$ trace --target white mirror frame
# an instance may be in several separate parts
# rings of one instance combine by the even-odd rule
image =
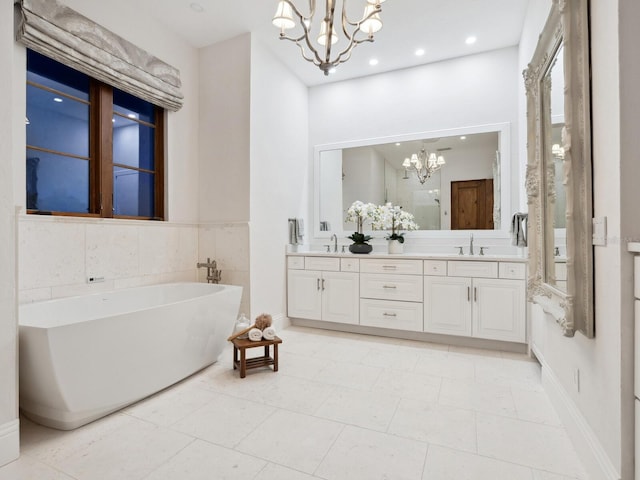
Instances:
[[[552,8],[530,64],[523,73],[527,92],[528,158],[526,181],[529,210],[529,261],[528,294],[529,300],[539,304],[545,312],[553,316],[561,327],[565,336],[572,337],[578,330],[590,338],[595,336],[593,285],[592,207],[592,179],[590,99],[589,27],[588,0],[553,0]],[[567,287],[566,293],[545,282],[545,258],[555,253],[546,249],[545,237],[554,234],[552,225],[545,215],[546,178],[545,157],[550,155],[550,145],[545,145],[546,130],[551,127],[549,103],[543,99],[545,88],[545,76],[561,42],[564,48],[565,124],[566,134],[564,139],[566,200]]]
[[[376,145],[433,138],[492,132],[498,132],[499,136],[500,160],[500,180],[501,197],[500,206],[502,214],[501,228],[494,230],[472,230],[481,234],[488,231],[492,235],[509,237],[511,206],[511,142],[510,123],[497,123],[432,131],[358,140],[329,144],[318,145],[314,147],[314,158],[313,227],[314,238],[328,238],[335,233],[339,238],[349,236],[354,229],[343,223],[342,229],[333,229],[329,231],[320,231],[319,223],[320,215],[320,153],[326,151]],[[410,232],[410,238],[429,238],[468,237],[470,230],[419,230]],[[383,232],[379,234],[383,236]]]

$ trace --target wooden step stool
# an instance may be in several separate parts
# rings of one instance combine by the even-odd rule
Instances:
[[[252,341],[248,339],[241,339],[237,338],[232,340],[234,346],[233,357],[233,370],[240,369],[240,378],[245,378],[246,374],[246,370],[256,368],[273,365],[273,371],[278,372],[278,345],[283,341],[277,336],[272,340]],[[264,347],[264,356],[246,359],[246,349],[255,347]],[[273,359],[270,355],[270,346],[273,345]]]

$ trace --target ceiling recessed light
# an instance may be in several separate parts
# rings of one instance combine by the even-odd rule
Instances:
[[[194,12],[201,13],[204,11],[204,7],[200,4],[196,2],[194,2],[190,4],[190,7]]]
[[[475,43],[476,43],[477,39],[478,38],[474,36],[470,36],[466,38],[465,42],[467,45],[471,45]]]
[[[55,97],[54,96],[53,101],[59,103],[63,102],[63,99],[59,97]]]
[[[416,56],[423,56],[425,54],[425,50],[421,48],[420,48],[416,50],[415,53]]]
[[[369,64],[370,66],[374,66],[378,64],[379,63],[378,59],[377,59],[374,58],[369,60]]]
[[[399,142],[398,142],[394,145],[399,146],[402,144]]]
[[[460,140],[464,140],[462,141],[466,140],[467,137],[465,136],[460,136]]]

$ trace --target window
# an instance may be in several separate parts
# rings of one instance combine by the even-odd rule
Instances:
[[[27,95],[26,200],[28,213],[32,213],[148,219],[162,219],[164,215],[163,197],[164,135],[164,110],[144,100],[105,84],[33,51],[27,50]]]

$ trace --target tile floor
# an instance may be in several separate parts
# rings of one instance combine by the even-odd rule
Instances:
[[[523,355],[468,349],[403,340],[290,327],[282,332],[280,371],[253,370],[242,380],[231,368],[231,347],[227,348],[219,362],[172,387],[119,412],[74,431],[63,432],[41,427],[22,417],[22,457],[0,470],[0,480],[218,480],[222,479],[259,480],[576,480],[588,480],[569,440],[540,385],[540,366]]]

